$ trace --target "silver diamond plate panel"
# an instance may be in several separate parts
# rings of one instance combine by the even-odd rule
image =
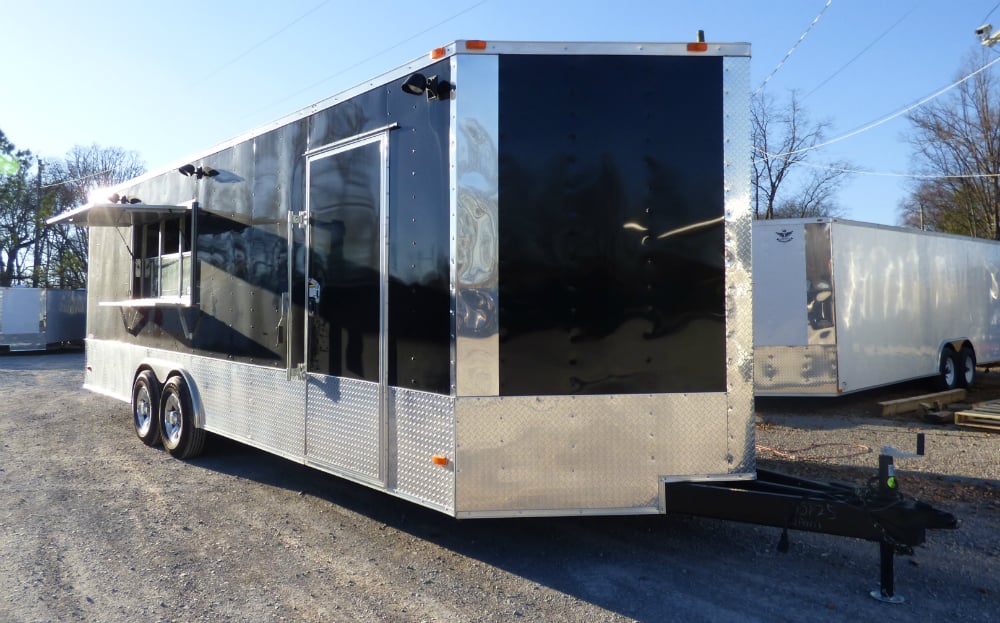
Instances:
[[[379,410],[379,384],[334,376],[308,375],[306,427],[306,455],[308,460],[328,469],[346,472],[363,480],[381,483],[383,479],[381,468],[382,428]]]
[[[187,370],[196,386],[204,411],[204,424],[206,429],[277,454],[301,461],[304,453],[304,382],[287,380],[285,369],[277,369],[195,356],[165,353],[162,355],[180,361]]]
[[[396,489],[399,494],[448,512],[453,512],[455,492],[455,463],[454,398],[392,387],[390,395],[390,416],[395,422],[397,458],[396,469]],[[447,465],[436,465],[431,460],[436,454],[448,458]]]
[[[128,402],[131,402],[132,381],[139,362],[147,351],[143,348],[117,342],[92,339],[87,339],[86,344],[86,366],[84,376],[84,388]]]
[[[460,398],[456,399],[456,514],[499,515],[517,512],[528,514],[583,511],[618,512],[651,512],[658,508],[661,478],[693,478],[732,473],[733,467],[729,453],[727,399],[724,393],[552,397],[514,397]]]
[[[197,404],[201,405],[204,429],[294,460],[302,461],[304,453],[305,423],[304,417],[305,385],[302,381],[287,381],[285,369],[276,369],[154,349],[112,341],[87,340],[85,385],[89,389],[127,401],[131,401],[131,387],[135,372],[141,364],[150,363],[162,383],[171,370],[183,370],[188,373]]]
[[[750,59],[746,57],[725,57],[723,61],[724,157],[725,210],[726,230],[725,238],[726,270],[727,375],[729,460],[733,472],[752,473],[755,469],[754,413],[753,398],[753,328],[751,268],[752,220],[750,195],[751,148],[750,95]]]
[[[755,382],[757,395],[793,396],[798,395],[838,395],[837,348],[835,344],[823,345],[793,346],[756,346],[755,351]]]

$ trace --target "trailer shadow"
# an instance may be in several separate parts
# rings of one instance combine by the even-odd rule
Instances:
[[[457,520],[411,503],[225,439],[212,437],[208,455],[190,462],[196,466],[306,495],[359,514],[378,523],[537,585],[535,594],[518,594],[516,602],[530,611],[532,600],[565,600],[567,611],[580,601],[636,621],[689,620],[695,621],[744,620],[751,611],[768,620],[769,603],[797,604],[810,613],[796,620],[849,620],[860,611],[863,618],[879,612],[866,591],[878,586],[878,546],[861,540],[793,532],[791,553],[777,553],[780,529],[684,516],[571,517]],[[484,589],[503,602],[502,583],[494,585],[489,572],[485,575],[448,577],[452,583],[489,583]],[[435,564],[415,561],[414,566]]]

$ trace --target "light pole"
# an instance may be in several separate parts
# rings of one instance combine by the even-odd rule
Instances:
[[[975,33],[980,38],[982,45],[989,47],[993,47],[996,43],[1000,42],[1000,32],[994,34],[992,25],[987,23],[982,25],[976,29]]]

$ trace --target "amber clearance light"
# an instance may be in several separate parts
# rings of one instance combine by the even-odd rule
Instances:
[[[687,52],[706,52],[708,49],[708,45],[705,41],[705,35],[703,30],[698,30],[697,34],[696,41],[687,44]]]

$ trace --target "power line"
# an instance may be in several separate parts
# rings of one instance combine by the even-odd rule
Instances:
[[[981,21],[981,23],[986,23],[990,16],[994,13],[999,6],[1000,8],[1000,2],[998,2]]]
[[[287,30],[310,15],[314,13],[330,2],[332,0],[324,0],[318,4],[289,22],[279,29],[251,46],[241,53],[222,64],[207,74],[203,75],[197,84],[200,84],[219,73],[224,69],[234,64],[247,56],[251,53]]]
[[[85,180],[91,178],[100,176],[105,174],[111,172],[111,168],[106,170],[102,171],[79,177],[74,179],[66,180],[45,185],[41,186],[41,188],[47,188],[59,186],[76,182]]]
[[[800,102],[808,97],[824,86],[848,67],[891,32],[913,12],[918,7],[914,6],[875,39],[866,46],[853,57],[834,72],[822,82],[800,98]]]
[[[481,0],[429,27],[424,29],[401,41],[340,70],[287,96],[275,101],[244,116],[245,118],[289,100],[299,95],[333,79],[397,48],[459,17],[488,2],[490,0]]]
[[[824,13],[832,5],[832,0],[827,0],[826,3],[797,41],[790,49],[785,56],[765,79],[752,95],[757,95],[775,75],[803,41],[812,29],[818,22]]]
[[[817,164],[804,161],[796,161],[794,164],[816,169],[843,173],[881,177],[921,179],[979,179],[1000,178],[1000,173],[967,174],[959,175],[916,174],[893,172],[886,172]],[[790,159],[780,154],[772,154],[754,147],[757,152],[772,158],[788,161]]]
[[[808,147],[783,153],[777,155],[782,157],[794,155],[822,148],[868,131],[919,107],[967,81],[976,75],[984,71],[1000,61],[1000,56],[990,62],[955,82],[920,100],[891,114],[836,138]]]

